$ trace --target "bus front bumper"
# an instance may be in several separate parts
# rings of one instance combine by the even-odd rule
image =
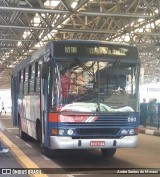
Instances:
[[[72,137],[62,136],[64,137],[56,136],[52,136],[50,137],[50,141],[51,149],[94,149],[111,148],[127,148],[136,147],[138,143],[138,136],[136,135],[132,136],[126,136],[122,138],[118,139],[72,139]]]

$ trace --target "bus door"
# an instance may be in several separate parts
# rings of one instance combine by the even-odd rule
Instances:
[[[12,113],[13,125],[16,126],[18,125],[18,111],[17,113],[18,105],[18,90],[17,92],[18,88],[18,76],[14,77],[15,76],[12,76],[11,83],[11,89],[12,103]]]
[[[50,146],[49,145],[48,127],[48,106],[49,108],[48,103],[49,105],[48,100],[48,83],[49,85],[48,79],[49,67],[48,62],[44,62],[42,65],[41,72],[41,99],[40,103],[41,101],[41,116],[42,132],[42,144],[46,147]]]

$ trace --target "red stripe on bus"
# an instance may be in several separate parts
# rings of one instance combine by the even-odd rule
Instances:
[[[95,120],[92,121],[93,118],[95,118],[91,116],[93,115],[60,115],[59,118],[59,122],[78,122],[76,123],[81,122],[92,122]]]
[[[58,122],[58,120],[59,114],[55,113],[49,113],[49,117],[48,121],[51,122]]]

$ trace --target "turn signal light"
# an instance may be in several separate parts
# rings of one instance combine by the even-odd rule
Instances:
[[[56,129],[52,129],[52,135],[57,135],[58,134],[58,130]]]

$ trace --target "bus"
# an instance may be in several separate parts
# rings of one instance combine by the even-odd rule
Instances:
[[[21,138],[25,140],[32,137],[39,142],[42,153],[48,156],[50,152],[54,153],[58,149],[97,149],[101,150],[102,154],[107,157],[113,157],[118,148],[133,148],[137,146],[138,142],[139,110],[139,96],[140,62],[136,46],[115,43],[103,41],[81,40],[67,40],[65,41],[52,41],[24,60],[13,69],[11,79],[12,103],[12,111],[13,125],[19,126],[19,134]]]

